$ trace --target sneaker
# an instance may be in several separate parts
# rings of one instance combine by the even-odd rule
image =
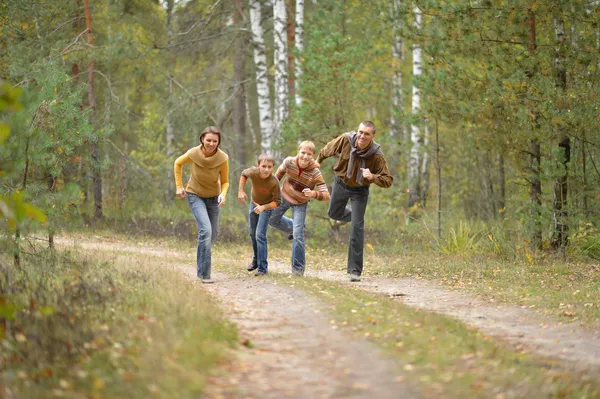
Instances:
[[[210,284],[215,283],[213,282],[215,281],[210,278],[202,278],[201,280],[203,284]]]
[[[334,222],[334,226],[337,227],[343,226],[344,225],[348,223],[349,223],[349,221],[335,220]]]
[[[257,271],[254,275],[255,276],[264,276],[268,274],[268,272],[261,271]]]
[[[251,263],[246,270],[250,272],[255,270],[259,267],[257,266],[259,265]]]
[[[353,273],[349,273],[349,278],[350,282],[360,282],[361,280],[360,276],[357,274]]]
[[[303,277],[303,273],[298,271],[293,270],[292,272],[292,276],[297,277]]]

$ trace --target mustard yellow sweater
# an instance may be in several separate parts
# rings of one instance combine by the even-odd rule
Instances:
[[[203,153],[201,145],[189,150],[183,155],[176,159],[174,166],[174,171],[176,186],[178,189],[183,188],[182,179],[182,167],[186,164],[191,164],[191,175],[185,190],[204,198],[216,197],[220,194],[226,196],[229,187],[228,174],[229,170],[228,163],[228,155],[218,148],[216,153],[208,157]]]

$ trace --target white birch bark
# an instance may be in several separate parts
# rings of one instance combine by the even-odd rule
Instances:
[[[287,24],[285,0],[274,0],[274,52],[275,74],[274,82],[275,86],[274,127],[273,132],[275,141],[280,137],[282,125],[288,119],[288,103],[289,99],[288,74],[287,37]]]
[[[409,177],[410,191],[408,204],[409,208],[416,204],[420,199],[420,172],[421,134],[419,125],[414,123],[411,126],[411,149],[409,161]],[[422,58],[420,45],[417,43],[413,43],[413,78],[412,101],[412,112],[413,116],[418,116],[421,110],[420,99],[420,94],[418,86],[418,81],[421,75],[421,66]],[[421,28],[421,10],[416,6],[413,11],[414,13],[414,27],[418,32]]]
[[[296,0],[296,13],[295,17],[296,21],[295,34],[295,47],[297,54],[295,58],[295,75],[296,79],[295,102],[297,107],[301,106],[303,99],[300,93],[300,82],[302,74],[302,61],[304,25],[304,0]]]
[[[402,79],[402,73],[401,69],[403,57],[403,42],[400,33],[400,20],[398,12],[401,4],[401,0],[392,0],[391,8],[393,19],[392,65],[393,75],[392,82],[393,99],[391,117],[391,136],[395,138],[403,137],[404,130],[401,119],[403,112]]]
[[[252,36],[254,47],[254,58],[256,73],[256,82],[258,102],[259,120],[259,127],[261,135],[261,151],[266,152],[270,151],[273,135],[273,124],[272,111],[268,78],[268,69],[266,55],[263,29],[261,23],[262,18],[261,3],[257,0],[250,0],[249,3]]]

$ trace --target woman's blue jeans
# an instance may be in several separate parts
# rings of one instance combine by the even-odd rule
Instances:
[[[203,198],[191,193],[187,192],[187,196],[188,202],[196,220],[198,232],[197,235],[198,240],[197,255],[197,277],[204,279],[211,279],[211,249],[212,243],[216,241],[218,234],[218,222],[220,210],[218,206],[218,197]]]
[[[251,201],[249,216],[249,232],[253,249],[253,256],[252,263],[258,266],[258,271],[261,272],[267,273],[268,269],[268,259],[267,230],[272,210],[266,210],[257,215],[254,211],[255,206],[253,201]]]
[[[281,205],[274,209],[269,222],[271,226],[280,230],[287,234],[293,234],[292,249],[292,272],[303,275],[305,270],[306,263],[305,256],[305,222],[308,203],[295,205],[288,202],[282,196],[282,201]],[[293,219],[283,216],[289,208],[293,208]]]

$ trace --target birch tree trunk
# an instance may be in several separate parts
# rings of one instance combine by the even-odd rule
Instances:
[[[235,46],[236,50],[234,62],[234,79],[235,89],[232,105],[233,130],[238,139],[239,146],[237,146],[237,160],[240,165],[246,165],[247,135],[246,131],[245,90],[243,83],[246,79],[245,72],[245,37],[243,27],[244,0],[235,0],[234,13],[234,23],[236,27],[240,27]]]
[[[274,52],[275,74],[274,80],[275,86],[274,128],[273,131],[275,142],[280,137],[283,124],[288,119],[288,103],[289,99],[288,92],[288,71],[286,14],[285,0],[274,0]]]
[[[256,82],[258,102],[259,118],[259,127],[261,135],[261,152],[268,152],[271,147],[273,135],[273,123],[269,84],[268,79],[268,70],[265,49],[264,35],[261,23],[262,19],[261,4],[258,0],[250,0],[250,17],[252,34],[254,59],[256,74]]]
[[[301,83],[300,81],[302,76],[302,60],[303,46],[304,24],[304,0],[296,0],[295,21],[296,22],[295,29],[295,47],[296,51],[295,64],[295,75],[296,79],[295,96],[295,101],[296,107],[300,107],[303,101],[303,97],[300,93],[299,87]]]
[[[167,78],[166,82],[167,90],[167,107],[165,116],[166,120],[165,136],[166,144],[165,149],[167,162],[172,161],[171,159],[174,153],[174,130],[172,117],[173,101],[173,68],[174,62],[168,62],[167,71]],[[172,20],[173,18],[174,0],[166,0],[167,22],[167,42],[169,46],[172,42],[173,34]],[[175,190],[174,176],[174,172],[172,167],[167,167],[167,190],[165,194],[166,200],[169,202],[173,202]]]
[[[100,167],[100,159],[98,144],[94,142],[91,146],[92,170],[94,193],[94,220],[97,221],[103,218],[102,197],[102,177]],[[88,66],[88,97],[89,105],[92,109],[92,117],[95,116],[96,111],[96,107],[94,87],[94,59],[92,56]],[[84,0],[84,6],[87,34],[87,39],[89,47],[93,47],[92,15],[89,6],[89,0]]]
[[[551,242],[551,247],[564,251],[568,243],[569,236],[568,229],[568,171],[570,160],[570,138],[565,134],[564,127],[559,127],[559,155],[562,166],[562,174],[556,178],[554,186],[553,211],[554,230]],[[555,31],[555,63],[556,83],[559,93],[565,93],[567,88],[567,73],[565,63],[566,42],[565,29],[562,14],[560,9],[556,9],[553,16]]]
[[[539,115],[537,109],[531,109],[529,114],[533,115],[532,128],[532,137],[530,141],[529,156],[530,154],[530,175],[529,179],[531,208],[530,213],[532,228],[530,245],[533,250],[541,249],[542,241],[541,212],[541,197],[542,193],[541,188],[540,170],[541,158],[541,149],[539,141],[536,135],[539,125],[538,119]],[[527,21],[528,25],[528,55],[532,58],[536,56],[537,43],[536,34],[536,20],[534,10],[528,9],[529,16]],[[537,72],[535,65],[527,74],[531,82]]]
[[[403,59],[403,42],[400,34],[401,28],[400,23],[399,11],[401,4],[401,0],[392,0],[391,7],[393,19],[392,64],[393,75],[392,80],[392,97],[393,95],[391,118],[391,136],[397,140],[401,138],[405,144],[407,141],[403,134],[405,130],[402,125],[403,107],[402,82],[402,72],[401,68]]]
[[[408,176],[410,189],[408,203],[409,210],[418,203],[421,197],[420,187],[421,183],[420,166],[421,162],[420,158],[421,150],[421,134],[419,125],[414,123],[411,126],[411,149],[409,163],[409,172]],[[418,87],[418,81],[421,74],[421,49],[419,43],[413,44],[413,78],[412,101],[412,112],[413,116],[419,116],[421,107],[420,102],[420,93]],[[421,29],[421,10],[416,6],[413,11],[414,13],[414,26],[417,31]]]

